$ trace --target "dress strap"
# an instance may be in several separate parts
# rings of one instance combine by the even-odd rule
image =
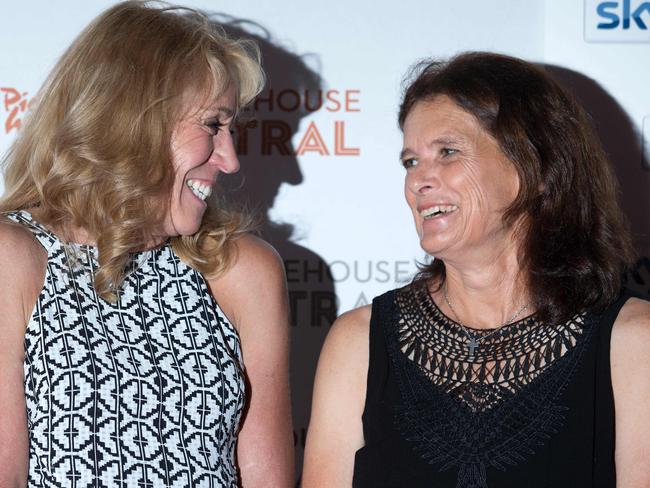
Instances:
[[[384,394],[384,390],[389,372],[389,362],[388,347],[385,335],[386,322],[392,324],[394,317],[394,290],[373,299],[369,331],[369,359],[366,396],[363,415],[364,435],[367,442],[376,438],[376,433],[369,430],[377,426],[376,419],[372,417],[378,414],[374,406],[379,405]]]
[[[34,219],[29,211],[25,210],[20,210],[7,213],[3,215],[8,219],[23,226],[28,229],[45,249],[49,252],[52,247],[59,242],[59,239],[45,227]]]
[[[625,290],[623,290],[617,300],[612,303],[603,313],[600,320],[598,334],[599,332],[598,350],[599,358],[603,359],[600,364],[604,378],[611,378],[610,363],[610,348],[612,329],[620,311],[629,298],[636,296],[636,295]]]

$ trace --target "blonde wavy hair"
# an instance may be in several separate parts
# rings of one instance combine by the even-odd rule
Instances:
[[[61,58],[36,97],[36,103],[4,161],[5,194],[0,201],[0,213],[37,207],[40,221],[51,228],[61,229],[70,226],[82,228],[97,242],[99,266],[94,283],[98,294],[109,301],[115,301],[133,253],[144,249],[167,210],[168,202],[161,205],[161,195],[169,195],[174,177],[171,155],[171,135],[176,125],[184,116],[183,95],[189,93],[214,101],[230,86],[235,86],[240,107],[251,101],[263,88],[264,78],[257,45],[249,40],[231,39],[204,14],[188,8],[141,1],[126,1],[106,10],[83,31]],[[243,216],[220,206],[206,210],[200,229],[193,235],[172,237],[171,242],[174,250],[185,262],[209,277],[217,276],[227,268],[231,255],[231,241],[245,228]]]

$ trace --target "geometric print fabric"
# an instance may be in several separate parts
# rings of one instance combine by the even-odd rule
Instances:
[[[97,265],[96,247],[64,243],[33,219],[26,210],[6,214],[8,218],[27,227],[49,253],[44,285],[26,330],[24,372],[29,434],[29,487],[191,487],[236,488],[235,445],[245,399],[243,364],[238,334],[215,302],[202,275],[182,262],[169,245],[135,254],[132,267],[122,286],[118,302],[112,305],[96,295],[92,278]]]

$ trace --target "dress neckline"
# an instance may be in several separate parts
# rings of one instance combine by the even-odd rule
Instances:
[[[71,248],[78,252],[91,255],[97,261],[99,253],[97,246],[90,244],[85,244],[72,241],[65,241],[50,229],[33,217],[31,212],[25,209],[21,209],[16,212],[32,225],[37,228],[42,232],[48,235],[52,240],[57,242],[63,247]],[[147,249],[130,253],[131,257],[139,262],[142,262],[152,255],[168,246],[171,240],[168,237],[164,242],[157,246]]]
[[[460,330],[464,329],[470,331],[477,336],[492,334],[498,330],[504,330],[519,326],[523,324],[527,325],[535,319],[536,313],[534,312],[509,323],[497,327],[483,328],[477,328],[465,324],[461,324],[444,313],[433,298],[427,282],[423,282],[412,287],[413,291],[425,317],[433,323],[441,322],[444,324]]]

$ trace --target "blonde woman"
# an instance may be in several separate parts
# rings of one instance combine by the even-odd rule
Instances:
[[[36,106],[5,161],[5,194],[0,204],[4,217],[0,227],[0,486],[141,486],[290,487],[293,474],[287,367],[288,336],[286,291],[282,263],[271,247],[245,233],[244,221],[235,214],[205,204],[220,174],[239,170],[230,130],[238,110],[258,93],[265,81],[254,44],[228,38],[197,11],[127,1],[110,8],[89,25],[66,52],[42,88]]]

